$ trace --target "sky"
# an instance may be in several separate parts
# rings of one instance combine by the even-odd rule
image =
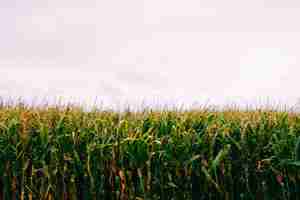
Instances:
[[[97,103],[111,107],[121,107],[125,105],[137,106],[144,105],[199,105],[208,104],[223,105],[234,104],[242,106],[247,104],[256,105],[270,102],[294,106],[300,99],[298,91],[300,68],[300,26],[298,22],[300,18],[300,1],[296,0],[226,0],[108,0],[0,0],[0,7],[0,95],[3,99],[20,97],[29,102],[49,101],[54,102],[59,98],[67,102],[79,102],[89,105]]]

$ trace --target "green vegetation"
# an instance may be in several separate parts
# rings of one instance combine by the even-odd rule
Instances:
[[[39,199],[44,200],[60,199],[64,200],[83,199],[118,199],[122,200],[133,199],[206,199],[252,199],[288,199],[292,200],[300,199],[300,138],[300,115],[290,113],[267,111],[230,111],[218,112],[201,110],[195,111],[156,111],[126,112],[120,113],[96,110],[87,112],[75,107],[57,107],[31,108],[24,106],[9,106],[1,105],[0,110],[0,200],[20,199],[25,200]]]

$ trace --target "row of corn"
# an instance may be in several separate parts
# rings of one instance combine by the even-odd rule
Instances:
[[[199,200],[220,199],[229,200],[280,199],[295,200],[300,199],[300,142],[297,146],[297,139],[300,134],[300,115],[282,112],[264,111],[230,111],[218,112],[201,110],[189,111],[165,111],[115,112],[94,110],[87,112],[75,107],[59,107],[31,108],[21,105],[17,106],[1,106],[0,111],[0,200],[80,200],[95,200],[99,199],[110,200],[145,200],[149,199],[178,200],[188,199]]]

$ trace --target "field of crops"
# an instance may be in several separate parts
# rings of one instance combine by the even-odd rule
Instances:
[[[0,200],[40,200],[67,200],[84,199],[89,200],[166,199],[183,200],[188,199],[207,200],[211,199],[238,200],[286,199],[293,200],[300,199],[300,146],[297,142],[300,135],[300,115],[290,113],[267,111],[230,111],[218,112],[201,110],[189,111],[151,111],[131,112],[93,111],[85,112],[77,107],[55,107],[31,108],[24,106],[2,106],[0,108]]]

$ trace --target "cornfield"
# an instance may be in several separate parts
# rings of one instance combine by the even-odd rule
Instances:
[[[282,199],[293,200],[300,199],[300,142],[297,142],[300,135],[300,115],[284,112],[258,110],[254,111],[235,111],[231,110],[220,112],[203,110],[187,111],[156,111],[148,110],[137,112],[118,112],[99,110],[85,111],[77,107],[55,107],[33,108],[24,105],[14,106],[1,105],[0,110],[0,200],[74,200],[78,199],[91,200],[140,200],[154,199],[173,200],[194,199],[255,200]]]

